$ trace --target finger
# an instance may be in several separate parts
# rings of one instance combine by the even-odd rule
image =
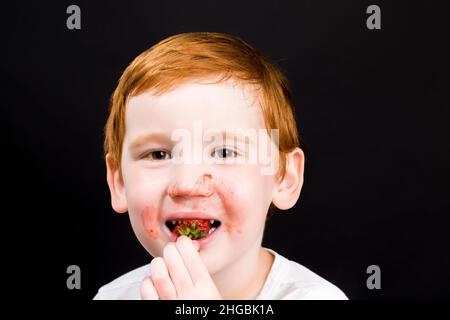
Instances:
[[[142,300],[159,300],[159,297],[150,277],[146,277],[142,282],[140,288],[140,292]]]
[[[195,286],[204,283],[211,280],[209,273],[200,256],[192,240],[185,236],[181,236],[176,240],[176,245],[194,285]]]
[[[164,247],[163,254],[164,260],[166,264],[168,271],[176,290],[177,296],[181,296],[183,292],[193,287],[193,283],[188,272],[181,256],[174,242],[170,242]]]
[[[165,300],[176,299],[176,291],[168,272],[166,265],[162,257],[156,257],[151,261],[150,266],[151,279],[154,286],[160,299]]]
[[[196,249],[196,251],[199,251],[200,247],[200,245],[198,241],[196,240],[192,240],[193,243]]]

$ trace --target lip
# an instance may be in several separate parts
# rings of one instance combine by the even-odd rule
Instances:
[[[213,219],[214,220],[220,220],[215,217],[206,213],[198,211],[180,211],[182,212],[178,212],[172,213],[167,216],[163,217],[163,224],[167,221],[173,220],[194,219],[209,220]]]

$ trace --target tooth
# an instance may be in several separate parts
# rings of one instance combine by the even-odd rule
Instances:
[[[213,224],[214,222],[214,220],[212,218],[210,221],[210,224]]]
[[[172,225],[175,225],[177,223],[175,222],[177,221],[173,220],[171,221]]]

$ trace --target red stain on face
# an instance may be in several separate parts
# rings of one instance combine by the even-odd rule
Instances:
[[[159,232],[159,227],[158,218],[155,212],[151,207],[147,206],[142,210],[141,215],[142,220],[145,231],[149,234],[152,239],[156,240],[161,239]]]
[[[242,233],[241,227],[245,221],[245,210],[241,207],[236,187],[231,181],[226,181],[222,178],[215,178],[209,173],[205,173],[199,177],[192,191],[193,195],[200,191],[204,198],[199,201],[194,201],[190,199],[183,203],[177,203],[172,210],[182,210],[192,206],[193,209],[199,209],[206,212],[211,211],[224,212],[221,221],[226,232],[231,233]],[[145,206],[141,213],[141,217],[144,228],[147,234],[154,240],[162,240],[162,236],[160,233],[160,220],[156,208],[149,206]]]
[[[199,177],[195,183],[190,189],[188,193],[188,195],[195,195],[202,194],[202,196],[207,197],[211,196],[213,194],[212,185],[212,181],[213,177],[210,173],[206,173]],[[173,185],[168,188],[168,192],[169,196],[174,197],[178,196],[180,191],[180,185],[176,184],[174,185]],[[183,193],[185,193],[184,189],[185,187],[184,185],[181,189],[183,190]]]
[[[227,232],[232,233],[236,231],[237,233],[241,234],[242,232],[242,230],[240,229],[235,225],[231,223],[224,223],[224,226]]]
[[[202,178],[203,176],[203,179],[207,178],[211,179],[214,177],[210,174],[208,173],[204,173],[206,174],[203,174]]]
[[[239,201],[235,199],[235,187],[229,183],[225,183],[223,179],[216,179],[214,186],[216,193],[220,198],[223,205],[227,213],[226,221],[222,221],[224,227],[227,232],[231,233],[235,232],[241,234],[242,232],[240,226],[243,221],[243,213],[239,206]]]
[[[203,175],[198,178],[195,184],[195,186],[199,187],[199,184],[201,188],[201,186],[207,184],[205,185],[209,185],[211,182],[211,181],[213,178],[212,174],[208,173],[204,173]]]

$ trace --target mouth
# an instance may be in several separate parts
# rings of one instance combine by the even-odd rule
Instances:
[[[165,221],[165,225],[170,232],[172,239],[176,240],[179,236],[184,235],[194,240],[204,239],[208,238],[218,230],[222,223],[218,220],[210,219],[178,219],[176,220],[169,220]]]

